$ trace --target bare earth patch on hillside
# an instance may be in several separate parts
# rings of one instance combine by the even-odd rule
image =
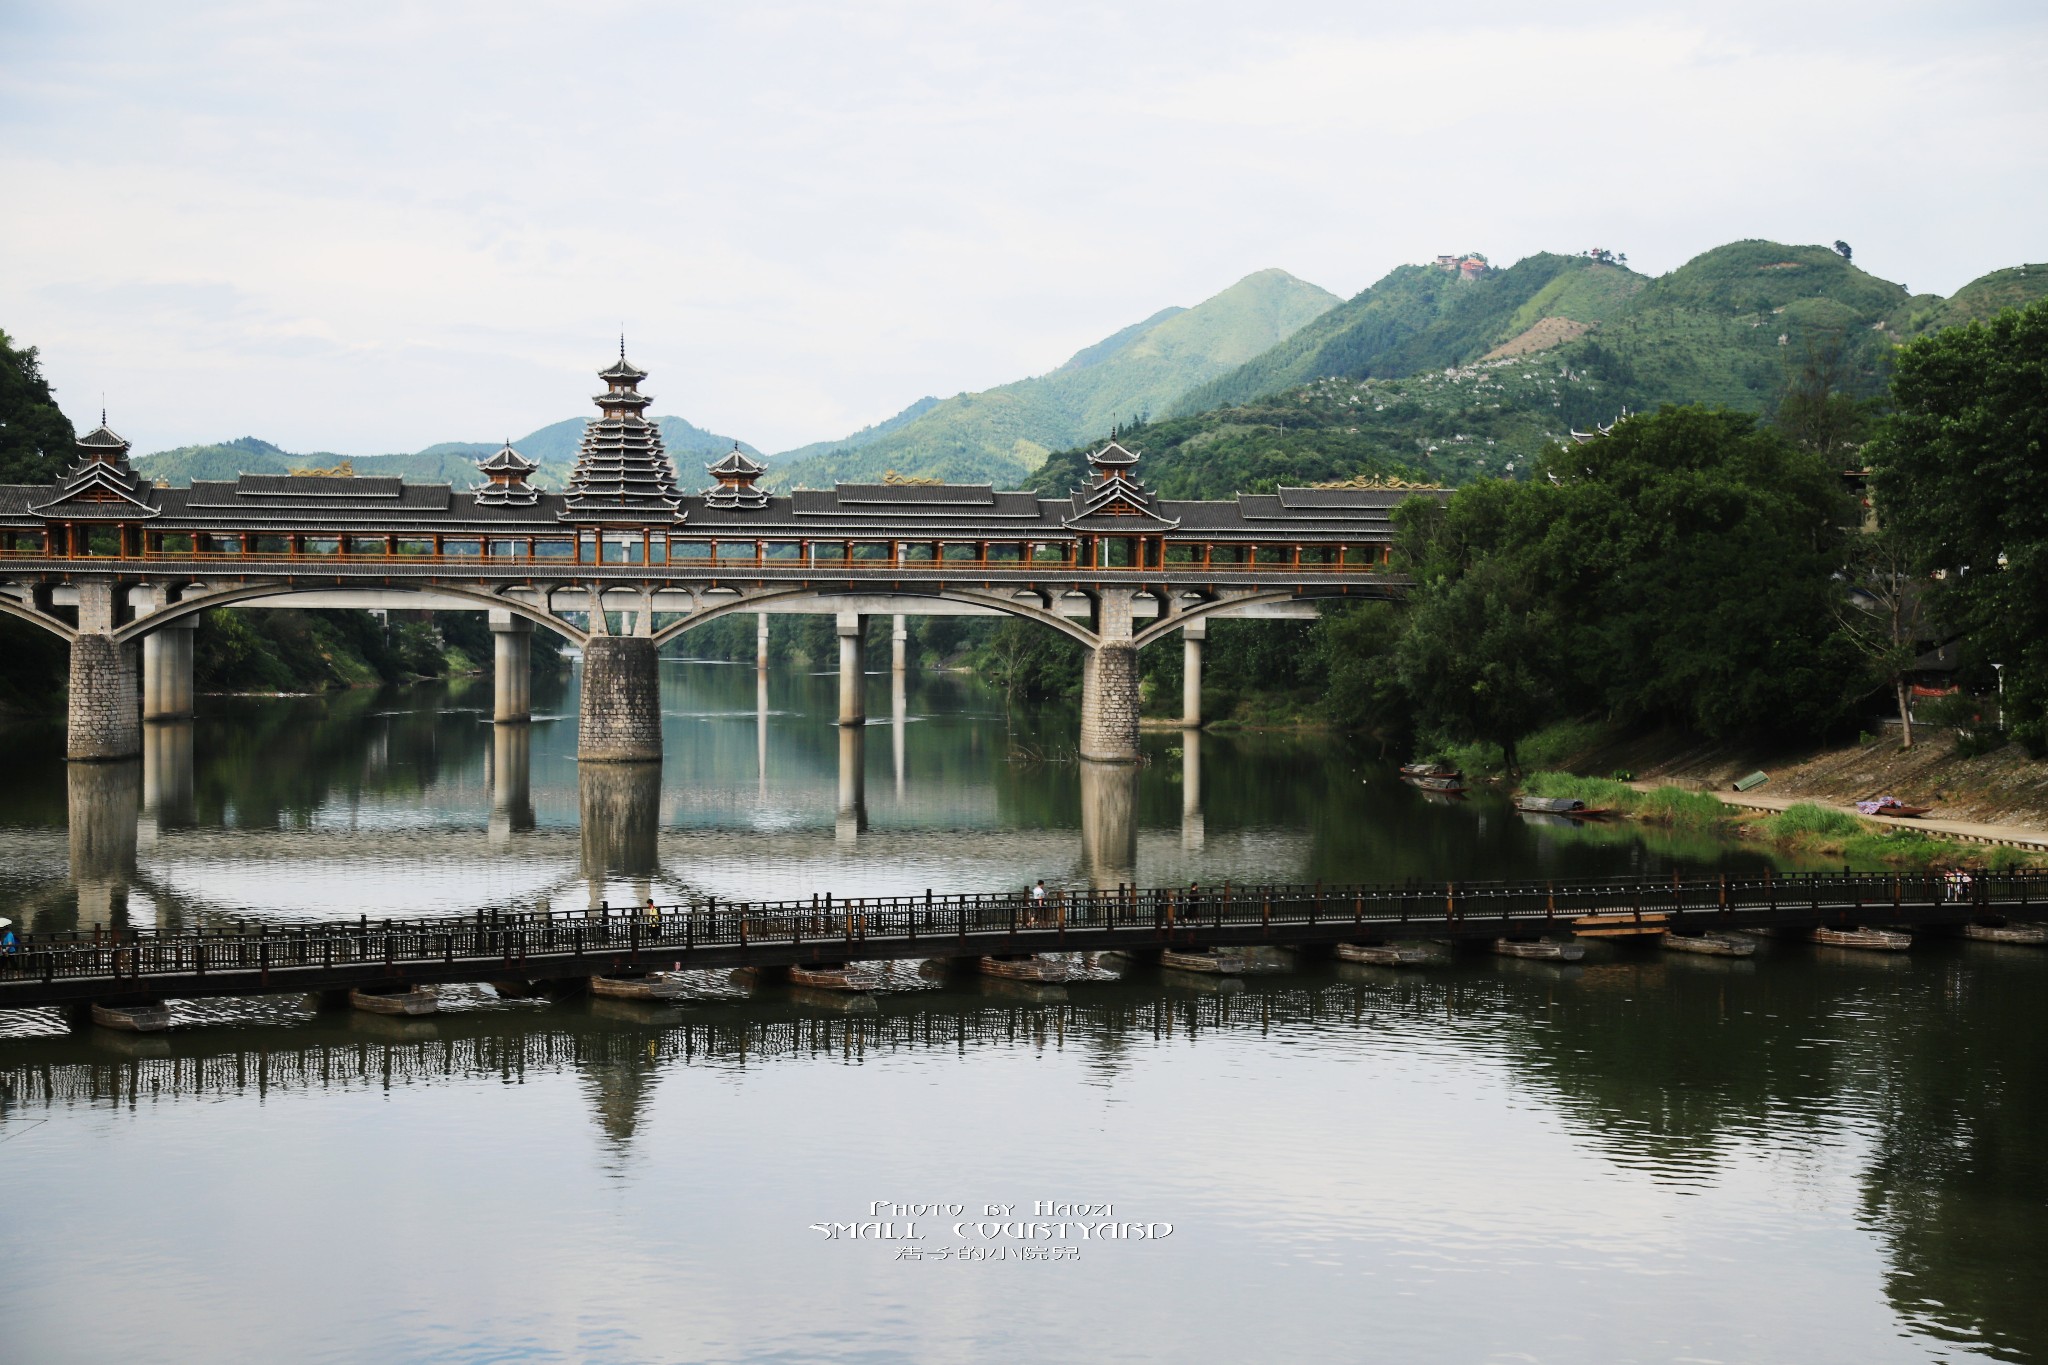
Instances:
[[[1491,360],[1513,357],[1543,351],[1576,339],[1594,329],[1592,325],[1566,318],[1553,316],[1541,319],[1523,332],[1489,351],[1482,359]]]

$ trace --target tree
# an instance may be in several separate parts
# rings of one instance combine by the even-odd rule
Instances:
[[[1852,247],[1845,241],[1838,239],[1833,243],[1833,249],[1846,261],[1852,259]]]
[[[1932,608],[1944,621],[1966,632],[1965,660],[2005,664],[2005,706],[2009,731],[2036,754],[2048,751],[2048,299],[1980,323],[1948,328],[1900,349],[1891,388],[1893,408],[1867,450],[1879,519],[1910,549],[1919,570],[1939,576]]]
[[[1852,373],[1845,335],[1836,329],[1810,335],[1803,344],[1801,358],[1777,404],[1774,423],[1780,432],[1800,448],[1821,456],[1838,466],[1868,439],[1871,423],[1868,406],[1845,391]]]
[[[1511,758],[1513,743],[1547,720],[1598,709],[1622,721],[1663,719],[1718,739],[1762,731],[1808,736],[1837,720],[1863,672],[1836,622],[1838,548],[1846,509],[1836,476],[1822,457],[1797,448],[1744,413],[1685,406],[1626,419],[1600,440],[1548,449],[1529,483],[1483,482],[1460,489],[1441,512],[1401,509],[1404,549],[1418,576],[1410,624],[1399,651],[1401,677],[1425,718],[1459,737],[1499,742]]]
[[[53,481],[74,457],[75,429],[55,403],[50,389],[40,370],[36,347],[17,349],[4,331],[0,331],[0,483],[45,483]]]
[[[1889,528],[1852,539],[1843,569],[1850,589],[1837,610],[1845,635],[1870,662],[1876,673],[1891,685],[1900,712],[1903,748],[1913,746],[1912,721],[1907,673],[1918,656],[1925,625],[1925,604],[1930,584],[1915,568],[1913,551]]]

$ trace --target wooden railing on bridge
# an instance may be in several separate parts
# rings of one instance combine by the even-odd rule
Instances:
[[[1937,874],[1820,874],[1552,881],[1187,887],[1055,892],[1041,903],[1020,892],[768,901],[693,900],[679,905],[583,911],[479,911],[465,918],[359,918],[352,923],[225,925],[183,930],[108,928],[24,935],[14,953],[0,957],[0,1008],[136,995],[213,995],[330,988],[383,980],[452,981],[593,975],[628,967],[765,965],[876,958],[1177,946],[1328,943],[1350,939],[1526,937],[1568,928],[1581,915],[1660,917],[1666,929],[1914,923],[1954,924],[1985,915],[2034,919],[2048,914],[2048,872],[1979,873],[1965,888]]]

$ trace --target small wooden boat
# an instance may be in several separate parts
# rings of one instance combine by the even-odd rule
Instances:
[[[1966,937],[1982,941],[2020,945],[2048,945],[2048,926],[2032,924],[2022,925],[2009,924],[1999,925],[1988,925],[1972,923],[1964,925],[1962,932]]]
[[[1662,945],[1669,950],[1705,955],[1731,957],[1747,957],[1754,954],[1756,946],[1754,940],[1708,933],[1696,934],[1665,934]]]
[[[1583,801],[1571,798],[1550,798],[1521,794],[1513,798],[1516,809],[1526,813],[1563,816],[1574,820],[1604,818],[1615,813],[1611,808],[1588,808]]]
[[[1544,938],[1529,940],[1497,938],[1491,942],[1492,952],[1501,956],[1521,959],[1555,961],[1577,961],[1584,957],[1584,946],[1573,943],[1560,943]]]
[[[835,966],[792,966],[787,970],[790,984],[816,990],[856,993],[866,993],[881,989],[885,984],[881,975],[870,968],[848,964]]]
[[[350,1003],[357,1009],[376,1014],[403,1016],[421,1016],[437,1013],[439,1006],[438,993],[430,986],[417,986],[402,990],[380,990],[360,988],[352,989],[349,994]]]
[[[1343,961],[1390,967],[1406,967],[1423,965],[1431,961],[1431,955],[1423,949],[1411,946],[1374,943],[1338,943],[1335,949],[1336,956]]]
[[[1830,946],[1885,951],[1904,951],[1910,949],[1913,940],[1909,934],[1886,930],[1865,928],[1841,928],[1819,927],[1809,931],[1808,936],[1811,942]]]
[[[1632,911],[1605,912],[1576,917],[1570,923],[1575,937],[1616,938],[1657,936],[1666,935],[1668,928],[1668,914],[1663,912],[1651,912],[1638,915]]]
[[[112,1005],[93,1002],[90,1008],[91,1020],[100,1026],[126,1032],[146,1033],[164,1031],[170,1027],[171,1017],[167,1006],[161,1002],[135,1005]]]
[[[613,999],[648,1001],[662,1001],[676,999],[687,993],[683,982],[665,972],[621,973],[591,977],[590,986],[593,995]]]
[[[1170,949],[1161,951],[1160,962],[1162,967],[1180,971],[1209,974],[1238,975],[1245,970],[1245,961],[1239,954],[1213,951],[1179,951]]]
[[[1065,982],[1069,973],[1065,961],[1037,955],[984,955],[978,961],[978,969],[984,975],[1022,981],[1045,983]]]
[[[1399,772],[1404,778],[1417,779],[1447,779],[1455,781],[1462,780],[1462,773],[1453,766],[1437,761],[1426,761],[1400,765]]]
[[[1422,791],[1448,794],[1463,794],[1466,789],[1463,779],[1458,776],[1411,776],[1403,779]]]

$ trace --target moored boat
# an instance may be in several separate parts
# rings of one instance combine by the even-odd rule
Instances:
[[[1811,942],[1830,946],[1885,951],[1904,951],[1910,949],[1913,940],[1909,934],[1879,929],[1818,927],[1809,931],[1808,936]]]
[[[885,983],[880,974],[869,968],[848,964],[833,966],[824,965],[810,966],[793,965],[787,970],[790,984],[816,990],[863,993],[881,989]]]
[[[1014,980],[1045,983],[1057,983],[1065,981],[1068,975],[1067,964],[1063,961],[1038,955],[984,955],[978,961],[978,969],[984,975]]]
[[[128,1032],[159,1032],[170,1028],[171,1018],[167,1005],[160,1002],[135,1005],[111,1005],[93,1002],[89,1010],[94,1023],[107,1028]]]
[[[1584,957],[1584,946],[1574,943],[1562,943],[1543,938],[1528,940],[1497,938],[1491,942],[1492,951],[1500,956],[1533,960],[1562,961],[1577,961]]]
[[[380,990],[361,988],[352,989],[349,994],[350,1003],[356,1008],[371,1013],[401,1016],[420,1016],[437,1013],[439,1006],[438,993],[430,986],[416,986],[403,990]]]
[[[619,973],[591,977],[590,986],[593,995],[614,999],[637,1000],[671,1000],[682,996],[687,992],[684,983],[667,973],[661,972]]]
[[[1161,951],[1160,962],[1162,967],[1186,972],[1235,975],[1245,971],[1244,959],[1239,954],[1213,951],[1179,951],[1170,949]]]
[[[1339,943],[1335,949],[1336,956],[1344,961],[1394,967],[1420,966],[1429,962],[1432,956],[1423,949],[1414,946],[1374,943]]]
[[[1427,778],[1462,780],[1462,772],[1454,766],[1438,761],[1426,761],[1401,764],[1398,770],[1403,777],[1412,779]]]
[[[1695,934],[1683,934],[1667,933],[1663,939],[1663,946],[1671,950],[1713,956],[1746,957],[1754,954],[1756,945],[1753,940],[1709,933]]]
[[[1614,814],[1612,808],[1588,808],[1583,801],[1572,798],[1555,798],[1518,794],[1513,799],[1516,808],[1525,813],[1563,816],[1574,820],[1604,818]]]
[[[2013,924],[1989,925],[1972,923],[1964,926],[1962,932],[1968,938],[1984,941],[2009,944],[2038,946],[2048,944],[2048,926],[2034,924],[2020,925]]]

